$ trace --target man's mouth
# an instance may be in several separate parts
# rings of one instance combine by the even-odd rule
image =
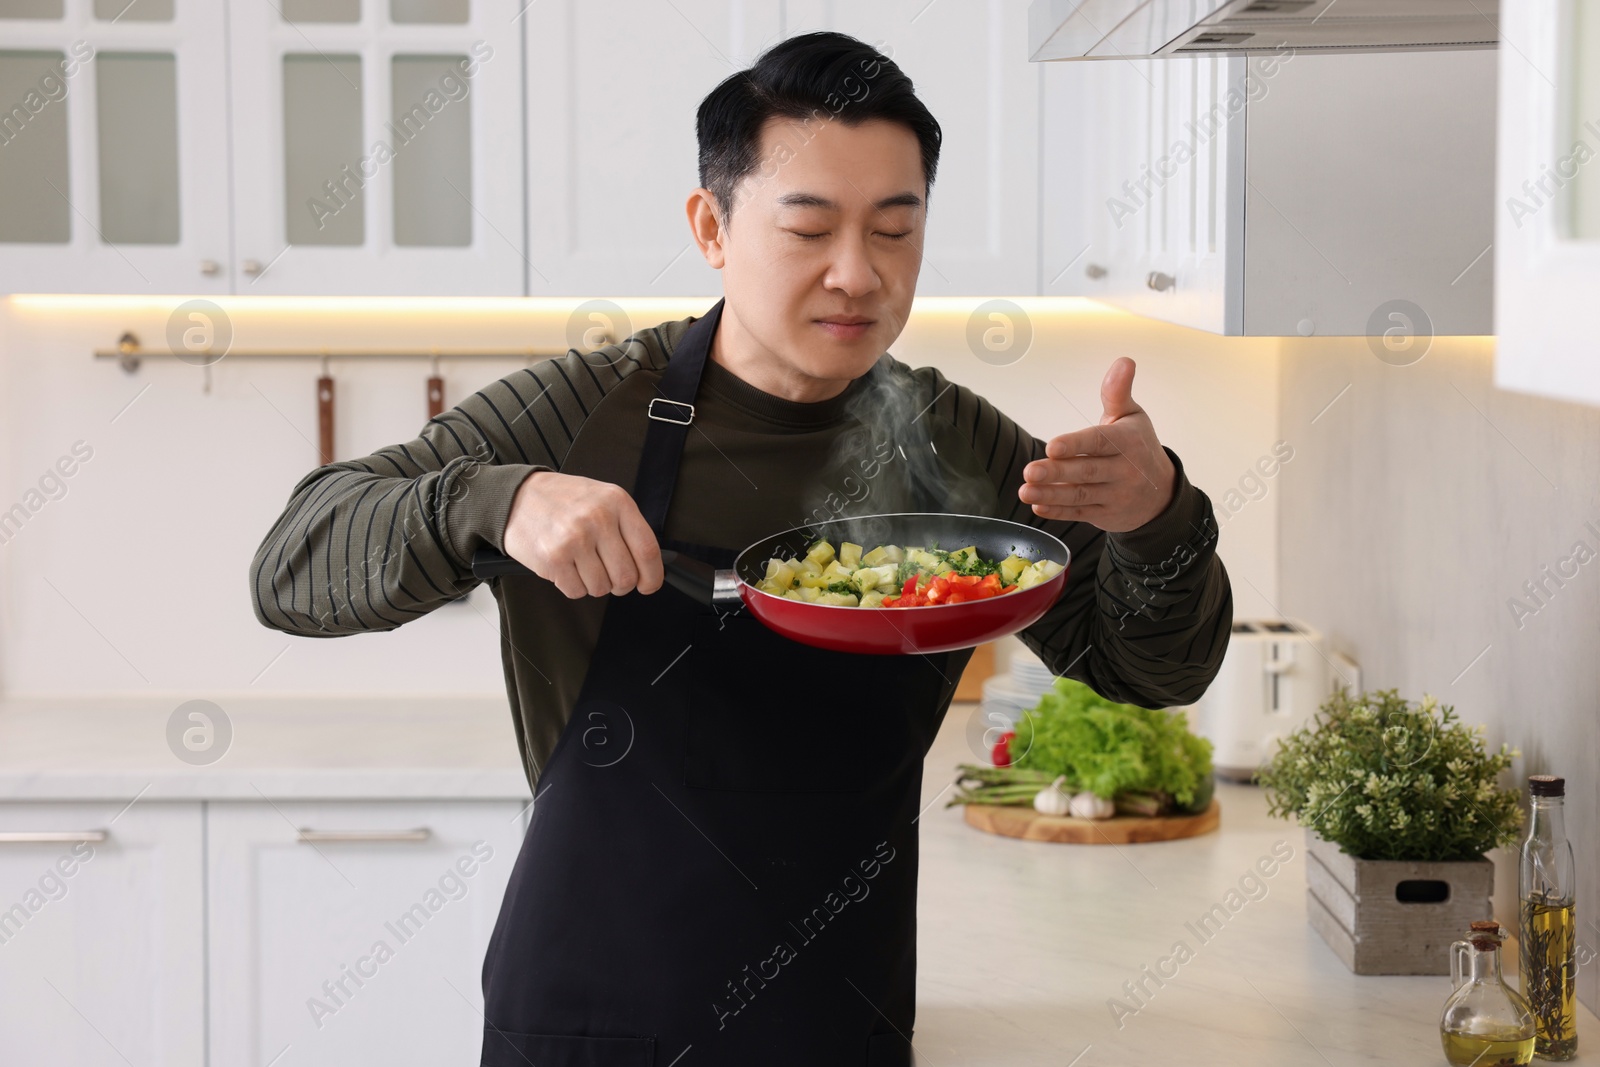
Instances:
[[[838,315],[814,320],[824,331],[837,340],[854,340],[864,335],[875,320],[864,316]]]

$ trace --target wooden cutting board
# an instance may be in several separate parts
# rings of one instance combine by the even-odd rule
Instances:
[[[1199,814],[1152,817],[1118,815],[1102,821],[1040,814],[1030,807],[966,804],[965,818],[967,823],[985,832],[1028,840],[1083,844],[1124,844],[1171,840],[1196,836],[1216,830],[1220,824],[1220,804],[1214,797],[1208,808]]]

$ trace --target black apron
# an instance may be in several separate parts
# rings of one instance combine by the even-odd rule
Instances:
[[[776,1067],[780,1065],[910,1067],[915,994],[917,835],[922,764],[971,650],[928,657],[841,653],[814,648],[777,636],[744,611],[719,612],[667,587],[611,598],[577,703],[539,779],[530,825],[509,882],[484,963],[484,1067]],[[742,548],[690,544],[662,536],[691,410],[722,302],[686,329],[641,420],[651,416],[633,494],[662,544],[726,569]]]

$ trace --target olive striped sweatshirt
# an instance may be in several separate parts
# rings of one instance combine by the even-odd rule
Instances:
[[[931,488],[947,512],[990,515],[1039,527],[1062,539],[1073,552],[1067,587],[1052,611],[1017,636],[1056,673],[1083,681],[1108,698],[1155,708],[1190,703],[1206,689],[1220,667],[1232,624],[1232,587],[1215,549],[1218,529],[1208,497],[1188,481],[1178,456],[1176,492],[1166,511],[1136,531],[1108,534],[1087,523],[1042,519],[1017,497],[1024,465],[1045,455],[1045,446],[977,393],[928,366],[914,369],[888,354],[835,398],[806,404],[766,394],[708,358],[666,525],[667,537],[738,549],[787,528],[838,516],[913,510],[917,481]],[[250,563],[255,615],[264,626],[308,638],[391,630],[469,592],[477,583],[469,564],[476,548],[499,548],[514,494],[530,472],[552,470],[610,481],[631,491],[646,427],[645,407],[690,318],[659,324],[593,353],[571,352],[505,376],[429,421],[416,439],[315,469],[300,480]],[[532,786],[577,701],[609,597],[568,599],[551,582],[532,576],[495,579],[506,683],[523,762]],[[927,659],[948,678],[941,717],[971,650]],[[676,650],[641,643],[641,668],[655,673]]]

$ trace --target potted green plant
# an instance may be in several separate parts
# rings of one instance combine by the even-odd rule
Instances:
[[[1517,845],[1522,816],[1517,790],[1499,787],[1497,779],[1521,753],[1502,744],[1495,754],[1484,750],[1482,725],[1470,728],[1456,719],[1453,708],[1426,694],[1420,703],[1405,700],[1393,689],[1351,695],[1342,686],[1321,708],[1311,725],[1285,737],[1270,763],[1258,776],[1273,816],[1292,817],[1307,830],[1307,914],[1312,926],[1355,974],[1447,974],[1449,946],[1472,921],[1492,918],[1493,865],[1483,854],[1493,847]]]

